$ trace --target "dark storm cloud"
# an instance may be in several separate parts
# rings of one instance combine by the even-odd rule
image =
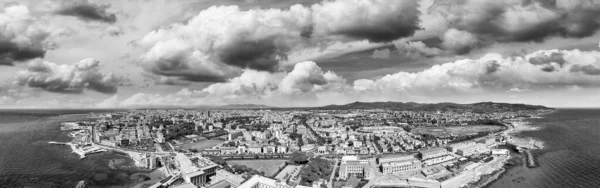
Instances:
[[[372,25],[364,27],[358,27],[340,31],[335,34],[339,34],[358,39],[366,39],[372,42],[387,42],[406,37],[413,35],[419,27],[415,24],[416,25],[407,25],[400,23],[389,23],[390,25],[383,24],[379,25]]]
[[[227,80],[226,78],[220,75],[216,75],[208,73],[198,72],[191,70],[192,69],[186,70],[181,70],[175,69],[171,70],[167,68],[164,67],[160,68],[156,68],[156,67],[149,70],[151,72],[158,75],[177,78],[185,81],[202,82],[223,82]],[[183,64],[181,65],[187,66],[187,64]],[[159,85],[163,85],[165,84],[161,84]]]
[[[117,20],[117,16],[113,13],[108,12],[109,5],[103,5],[93,4],[87,1],[83,1],[79,2],[76,2],[70,5],[66,5],[55,13],[67,16],[73,16],[85,21],[95,21],[109,23],[115,23]]]
[[[580,38],[592,36],[600,27],[600,21],[597,19],[600,15],[600,4],[575,1],[560,4],[555,1],[535,0],[524,0],[519,3],[500,1],[487,1],[465,0],[463,1],[437,1],[429,10],[433,13],[439,13],[442,17],[447,18],[449,28],[454,28],[472,33],[484,43],[489,44],[496,42],[540,42],[549,37],[557,36],[561,37]],[[563,5],[565,4],[576,4],[574,5]]]
[[[549,55],[547,54],[540,54],[536,56],[529,58],[529,62],[532,64],[537,65],[543,65],[553,63],[553,62],[558,64],[562,67],[565,63],[564,54],[559,52],[554,52]]]
[[[275,44],[275,40],[267,39],[268,40],[252,41],[245,41],[233,43],[222,49],[219,55],[220,60],[226,64],[242,68],[248,68],[256,70],[267,71],[274,72],[278,67],[279,60],[284,60],[286,57],[285,53],[288,50],[284,47],[279,47]]]
[[[19,45],[9,41],[4,41],[0,40],[0,65],[7,65],[11,66],[16,61],[24,61],[36,58],[44,57],[46,51],[40,46],[26,46],[20,47]]]
[[[333,33],[334,34],[342,35],[357,39],[365,39],[374,42],[388,42],[413,35],[416,31],[420,29],[419,24],[419,14],[418,5],[416,1],[406,1],[406,4],[401,9],[394,12],[386,13],[381,13],[387,15],[371,22],[367,23],[357,23],[351,27],[339,30]]]
[[[600,75],[600,68],[597,67],[593,65],[589,64],[587,65],[573,65],[570,70],[570,72],[580,72],[584,74],[591,75]]]
[[[555,67],[551,65],[546,65],[542,67],[541,70],[545,72],[553,72],[557,70],[556,67]]]

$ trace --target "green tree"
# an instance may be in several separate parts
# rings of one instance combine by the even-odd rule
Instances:
[[[304,153],[296,152],[292,154],[290,159],[290,163],[295,164],[304,164],[308,163],[308,155],[307,157]]]

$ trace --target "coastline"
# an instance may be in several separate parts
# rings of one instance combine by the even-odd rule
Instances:
[[[543,141],[536,140],[532,138],[525,138],[536,143],[532,148],[528,148],[524,149],[524,153],[515,153],[511,152],[508,158],[504,161],[504,165],[500,169],[496,169],[491,175],[491,177],[486,178],[482,183],[480,179],[473,183],[475,184],[468,183],[469,187],[473,187],[480,188],[488,187],[508,173],[509,170],[515,167],[515,164],[512,164],[511,160],[523,160],[522,157],[525,157],[525,165],[529,168],[539,167],[539,165],[534,157],[531,153],[531,150],[539,149],[543,149],[544,145]],[[534,126],[528,121],[524,121],[522,117],[518,119],[509,122],[503,121],[505,123],[510,124],[511,127],[501,134],[505,136],[510,138],[521,132],[530,131],[534,131],[539,130],[542,128]],[[518,142],[515,145],[515,149],[521,147]],[[542,118],[541,116],[537,116],[534,118]],[[523,138],[517,137],[518,140]],[[484,176],[491,174],[481,175]],[[518,157],[512,155],[514,155],[520,156]]]
[[[492,167],[488,173],[483,173],[475,175],[471,180],[466,182],[458,187],[469,187],[482,188],[487,187],[493,183],[500,178],[510,170],[512,166],[508,165],[509,161],[517,158],[511,155],[515,155],[511,153],[506,158],[502,160],[501,164],[495,168]],[[509,122],[503,121],[509,129],[504,130],[501,134],[509,138],[513,138],[517,133],[525,131],[532,131],[539,130],[539,127],[532,126],[529,122],[520,120],[516,121],[511,121]],[[542,145],[518,143],[514,145],[517,147],[527,146],[523,148],[531,147],[533,145],[534,147],[524,150],[530,154],[532,149],[543,149],[543,142],[535,140],[531,138],[526,139],[532,140],[537,143],[541,143]],[[533,155],[528,155],[526,165],[531,168],[533,167],[537,167],[538,165],[535,160]],[[522,138],[516,138],[517,140]],[[522,154],[515,154],[520,155]]]

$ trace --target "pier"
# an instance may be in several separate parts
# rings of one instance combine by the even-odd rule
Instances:
[[[66,145],[67,145],[71,147],[72,151],[78,155],[82,159],[84,159],[86,155],[100,152],[109,151],[106,149],[94,146],[88,146],[78,147],[78,145],[76,144],[65,142],[57,142],[51,141],[47,143],[51,144]]]

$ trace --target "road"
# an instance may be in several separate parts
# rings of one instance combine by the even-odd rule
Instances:
[[[327,185],[328,188],[333,188],[333,180],[335,176],[335,173],[338,167],[339,162],[340,162],[337,158],[335,161],[335,165],[331,174],[331,176]]]

